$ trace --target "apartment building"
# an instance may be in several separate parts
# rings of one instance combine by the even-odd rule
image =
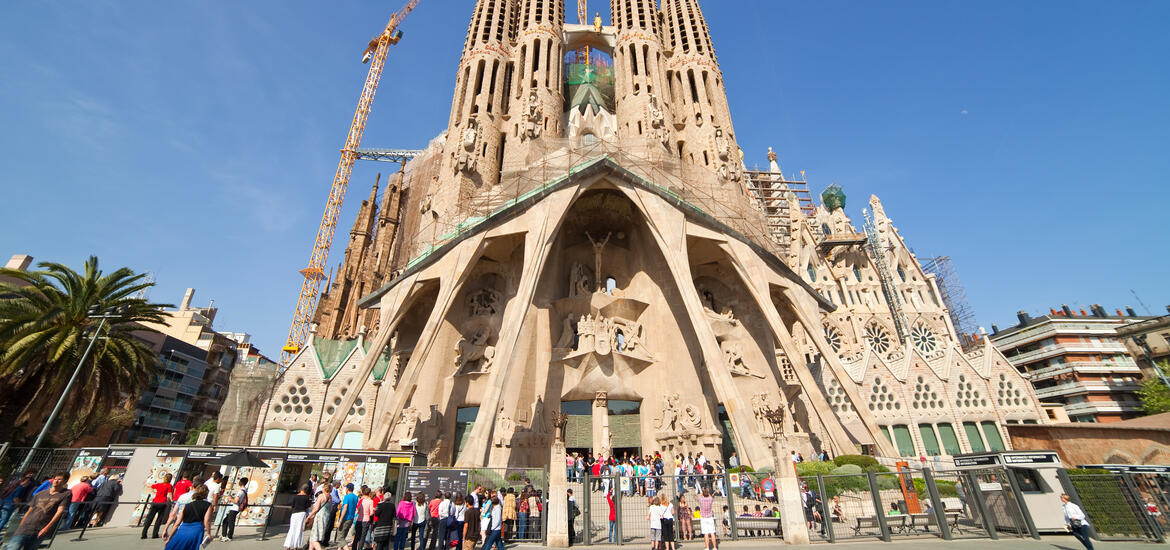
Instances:
[[[1090,306],[1090,311],[1072,309],[1065,305],[1059,310],[1053,309],[1046,315],[1034,317],[1023,311],[1017,312],[1018,324],[1002,331],[994,324],[990,340],[1034,387],[1037,396],[1044,404],[1061,404],[1072,422],[1114,422],[1141,416],[1140,400],[1136,392],[1144,375],[1117,331],[1125,327],[1149,318],[1136,316],[1132,310],[1110,314],[1099,305]]]

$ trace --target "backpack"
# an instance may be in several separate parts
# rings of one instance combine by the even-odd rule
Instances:
[[[242,490],[238,499],[238,508],[241,513],[246,510],[249,504],[248,495],[247,490]]]

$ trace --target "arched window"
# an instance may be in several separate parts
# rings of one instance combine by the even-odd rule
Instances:
[[[897,270],[897,272],[902,282],[906,282],[906,276],[904,271],[901,265],[898,265]]]
[[[595,134],[589,132],[584,134],[583,135],[583,142],[585,146],[588,146],[596,144],[599,141]]]
[[[606,278],[606,294],[612,295],[614,290],[616,289],[616,284],[617,282],[615,278],[611,276]]]
[[[816,282],[817,278],[817,274],[816,270],[812,264],[809,264],[807,268],[807,272],[809,276],[811,282]]]
[[[265,431],[261,446],[274,446],[279,447],[285,445],[286,431],[282,429],[274,428]]]
[[[858,266],[854,264],[853,269],[853,273],[857,282],[862,282],[862,277],[861,272]]]
[[[821,227],[822,231],[824,235],[831,235],[832,233],[830,226],[826,223],[823,223]]]
[[[299,448],[308,447],[310,443],[310,430],[292,430],[289,435],[287,446],[290,447]]]

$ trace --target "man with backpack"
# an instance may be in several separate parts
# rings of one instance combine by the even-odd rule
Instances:
[[[247,488],[249,481],[247,478],[240,478],[237,487],[237,491],[232,500],[221,526],[223,534],[221,538],[221,542],[230,542],[234,535],[234,530],[237,518],[240,513],[247,509],[248,505],[248,492]]]

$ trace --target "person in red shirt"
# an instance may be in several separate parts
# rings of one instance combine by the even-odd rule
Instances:
[[[78,516],[80,508],[84,505],[86,499],[93,490],[89,476],[83,476],[79,482],[70,488],[72,495],[63,529],[68,529],[73,527],[74,521]]]
[[[174,484],[172,500],[177,501],[182,495],[191,490],[192,486],[192,482],[190,478],[190,474],[186,474],[182,476],[181,480]]]
[[[141,538],[146,539],[147,530],[154,521],[154,526],[152,538],[159,538],[159,529],[165,522],[168,515],[168,510],[172,492],[174,488],[171,483],[173,476],[169,474],[165,474],[163,482],[151,485],[151,488],[156,492],[146,516],[142,531]]]

